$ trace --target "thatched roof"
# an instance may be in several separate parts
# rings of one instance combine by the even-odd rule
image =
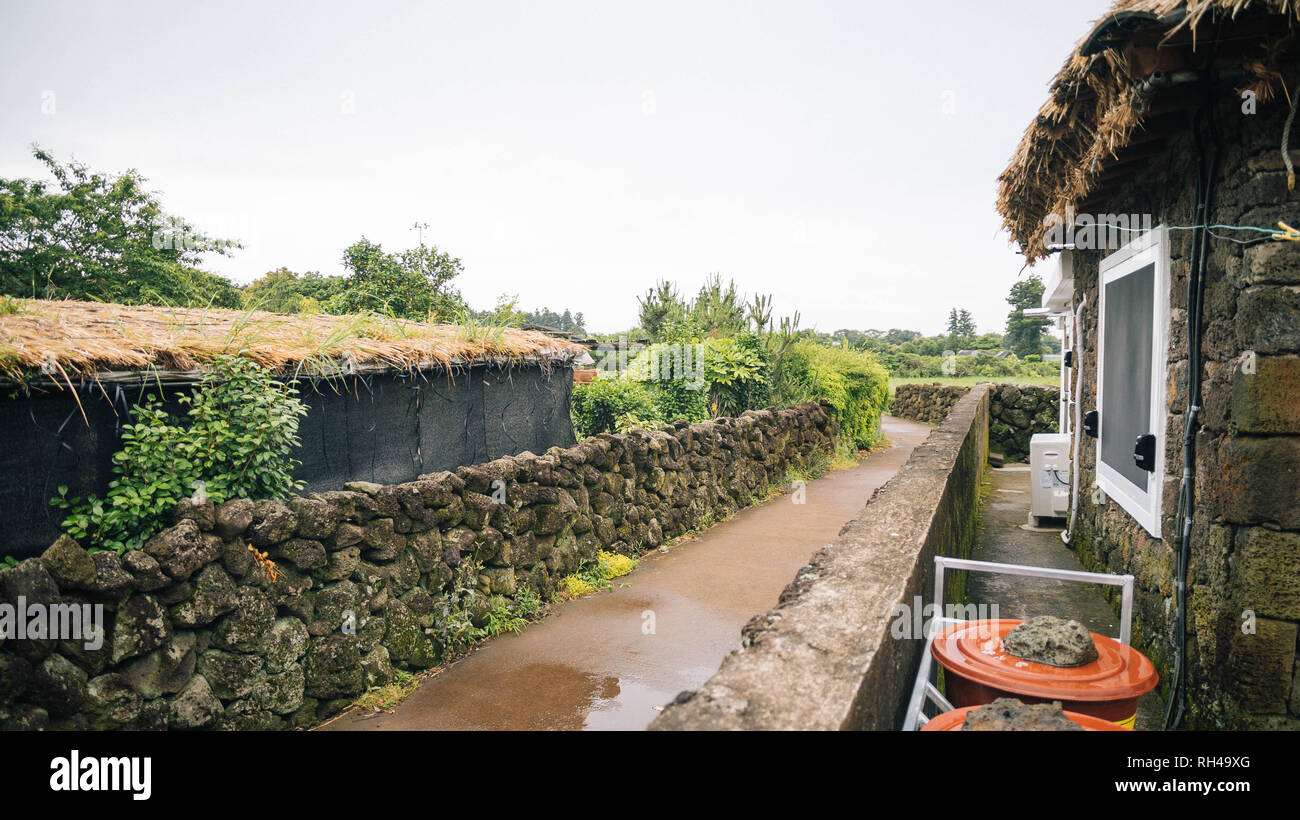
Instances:
[[[538,332],[492,327],[465,327],[408,321],[373,315],[291,315],[215,309],[182,309],[83,302],[7,299],[0,314],[0,375],[17,381],[46,380],[68,384],[80,378],[129,377],[143,372],[183,377],[202,371],[204,362],[221,353],[238,354],[281,372],[292,371],[314,377],[397,369],[410,371],[461,366],[480,362],[569,361],[583,348]]]
[[[1067,206],[1077,206],[1100,191],[1104,173],[1139,136],[1150,146],[1161,135],[1151,126],[1161,117],[1171,117],[1173,127],[1183,127],[1178,104],[1168,102],[1172,91],[1156,93],[1139,85],[1157,69],[1168,72],[1203,62],[1211,44],[1216,50],[1215,69],[1236,68],[1243,72],[1234,85],[1239,90],[1252,89],[1262,102],[1282,88],[1275,66],[1281,41],[1300,26],[1300,0],[1120,0],[1078,44],[1050,86],[1050,95],[1029,127],[1000,181],[998,207],[1006,227],[1031,261],[1045,256],[1043,218],[1050,213],[1064,215]]]

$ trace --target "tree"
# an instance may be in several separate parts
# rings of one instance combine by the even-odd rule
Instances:
[[[69,298],[135,304],[237,307],[238,291],[228,280],[197,267],[208,253],[225,255],[238,246],[235,241],[207,237],[181,218],[166,214],[156,196],[145,189],[146,180],[133,169],[119,175],[95,173],[74,160],[63,164],[37,146],[32,152],[54,178],[53,183],[23,179],[0,179],[0,293],[33,298]]]
[[[958,309],[954,307],[950,311],[947,326],[947,332],[950,344],[955,347],[965,347],[971,338],[975,336],[977,331],[972,314],[966,309]]]
[[[1050,321],[1043,317],[1025,317],[1022,311],[1026,308],[1035,308],[1040,306],[1045,287],[1040,277],[1033,274],[1024,280],[1016,283],[1011,287],[1007,301],[1011,305],[1012,309],[1008,316],[1006,344],[1010,350],[1020,358],[1041,353],[1043,338]]]
[[[703,335],[719,337],[731,337],[748,328],[747,307],[745,301],[736,288],[734,280],[730,280],[725,288],[721,283],[720,275],[715,273],[707,277],[690,309],[696,324]]]
[[[649,289],[644,297],[638,297],[640,326],[653,341],[660,341],[666,327],[670,324],[680,322],[686,314],[687,307],[673,284],[665,280],[659,280],[653,288]]]
[[[282,267],[264,275],[243,288],[240,295],[240,303],[243,308],[278,313],[322,313],[326,303],[343,289],[345,280],[338,276],[323,276],[317,272],[298,273]]]
[[[448,283],[463,271],[461,261],[434,247],[421,242],[417,247],[395,254],[384,251],[381,245],[363,238],[344,250],[342,262],[350,273],[341,290],[330,299],[326,307],[330,313],[354,313],[368,311],[392,314],[400,318],[419,320],[447,320],[465,309],[459,293]]]

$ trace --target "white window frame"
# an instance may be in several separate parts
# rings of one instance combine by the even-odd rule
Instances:
[[[1170,285],[1170,254],[1167,230],[1163,225],[1139,236],[1101,261],[1099,269],[1099,309],[1097,371],[1097,407],[1099,411],[1099,426],[1095,461],[1098,486],[1113,499],[1155,538],[1161,538],[1161,519],[1165,471],[1167,354],[1169,339]],[[1147,492],[1139,492],[1132,482],[1102,460],[1102,443],[1105,435],[1106,415],[1104,402],[1106,286],[1123,277],[1138,272],[1154,262],[1153,320],[1149,431],[1155,435],[1155,471],[1147,474]]]

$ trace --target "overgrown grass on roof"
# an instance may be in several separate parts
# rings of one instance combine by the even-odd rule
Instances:
[[[379,314],[337,315],[276,314],[257,311],[129,306],[89,302],[12,299],[0,313],[0,374],[16,381],[42,374],[61,382],[112,370],[196,370],[219,354],[237,354],[273,370],[311,376],[334,375],[358,367],[380,367],[410,371],[485,361],[509,363],[529,358],[568,359],[582,348],[539,332],[504,328],[490,330],[411,321]]]

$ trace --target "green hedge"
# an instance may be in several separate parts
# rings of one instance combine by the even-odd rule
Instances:
[[[774,369],[775,397],[781,406],[825,398],[830,403],[839,417],[843,446],[847,449],[870,449],[880,441],[880,417],[888,401],[888,374],[873,354],[839,347],[830,347],[807,342],[799,342],[792,345],[782,353]]]

